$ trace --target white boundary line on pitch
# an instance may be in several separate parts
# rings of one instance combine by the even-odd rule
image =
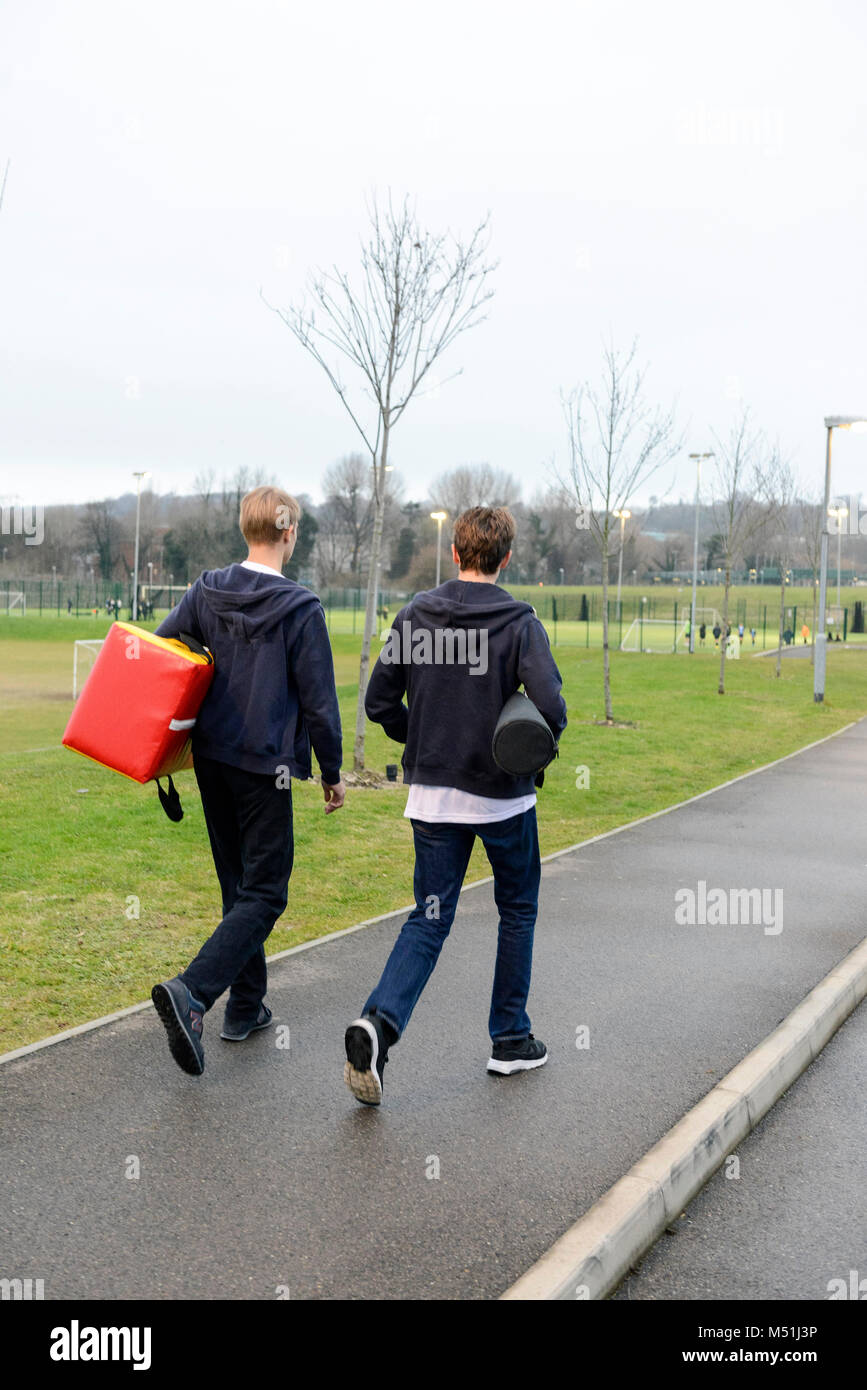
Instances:
[[[572,853],[694,803],[750,777],[765,772],[830,740],[853,728],[863,720],[855,720],[825,736],[768,763],[748,771],[693,796],[542,857],[541,862],[546,863]],[[107,1025],[151,1007],[152,1003],[148,1000],[66,1030],[0,1055],[0,1065],[20,1058],[57,1043]],[[267,957],[268,965],[309,949],[325,944],[410,911],[415,907],[415,903],[402,906],[358,923],[299,944]],[[494,881],[490,875],[465,885],[461,890],[461,894]]]
[[[57,751],[63,748],[63,744],[59,744],[38,748],[33,748],[21,750],[6,750],[0,751],[0,757],[5,757],[20,756],[29,754],[40,753],[51,751]]]

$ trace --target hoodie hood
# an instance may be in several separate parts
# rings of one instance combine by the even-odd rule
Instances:
[[[201,592],[203,600],[232,638],[254,642],[267,636],[288,614],[307,605],[313,606],[319,603],[318,595],[287,578],[247,569],[237,562],[223,569],[204,572],[201,577]]]
[[[515,599],[507,591],[494,584],[457,580],[450,580],[435,589],[417,594],[410,603],[407,612],[436,627],[483,627],[493,634],[522,617],[531,618],[535,612],[531,605]]]

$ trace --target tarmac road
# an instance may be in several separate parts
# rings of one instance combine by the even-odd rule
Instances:
[[[646,1256],[637,1273],[624,1281],[614,1296],[616,1300],[758,1300],[850,1298],[857,1286],[859,1299],[867,1299],[867,1112],[863,1100],[867,1036],[867,1011],[862,1004],[844,1024],[816,1060],[740,1146],[729,1178],[724,1164],[675,1224],[674,1238],[663,1237]]]
[[[554,859],[544,866],[531,1014],[552,1055],[546,1068],[512,1078],[487,1076],[487,1015],[497,922],[489,885],[466,891],[440,964],[386,1070],[385,1105],[378,1111],[357,1106],[342,1083],[343,1033],[377,976],[402,920],[402,915],[274,963],[268,997],[277,1023],[290,1028],[288,1050],[272,1029],[234,1046],[218,1040],[220,1005],[205,1021],[205,1076],[188,1079],[170,1060],[160,1024],[151,1009],[0,1066],[0,1277],[44,1278],[46,1298],[227,1298],[358,1299],[495,1298],[723,1075],[768,1033],[865,934],[867,720],[832,740],[673,811]],[[771,925],[678,925],[674,894],[701,881],[717,888],[783,890],[782,931]],[[814,1289],[817,1271],[803,1264],[803,1290]],[[576,1048],[577,1028],[589,1027],[589,1048]]]

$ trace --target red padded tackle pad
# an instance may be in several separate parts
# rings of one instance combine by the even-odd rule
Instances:
[[[144,783],[191,766],[191,732],[214,673],[212,657],[193,650],[181,640],[162,638],[132,624],[113,623],[75,706],[62,739],[62,744],[137,782]]]

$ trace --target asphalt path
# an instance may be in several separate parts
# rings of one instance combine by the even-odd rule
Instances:
[[[727,1161],[713,1178],[615,1295],[616,1300],[790,1300],[867,1299],[867,1110],[862,1102],[867,1054],[867,1010],[862,1003],[821,1053],[738,1149],[736,1166]]]
[[[386,1070],[385,1104],[378,1111],[357,1106],[342,1082],[343,1033],[375,981],[403,919],[398,916],[283,959],[271,967],[269,1001],[283,1033],[270,1030],[234,1046],[218,1039],[221,1005],[205,1020],[205,1076],[189,1079],[170,1060],[159,1021],[151,1008],[0,1066],[0,1277],[43,1278],[46,1298],[469,1299],[497,1297],[729,1069],[757,1044],[864,935],[866,720],[833,739],[676,810],[553,859],[544,866],[531,1007],[534,1030],[550,1047],[548,1066],[510,1079],[487,1076],[487,1016],[497,920],[489,884],[465,892],[440,964]],[[700,883],[725,889],[783,890],[783,925],[682,925],[676,921],[676,893]]]

